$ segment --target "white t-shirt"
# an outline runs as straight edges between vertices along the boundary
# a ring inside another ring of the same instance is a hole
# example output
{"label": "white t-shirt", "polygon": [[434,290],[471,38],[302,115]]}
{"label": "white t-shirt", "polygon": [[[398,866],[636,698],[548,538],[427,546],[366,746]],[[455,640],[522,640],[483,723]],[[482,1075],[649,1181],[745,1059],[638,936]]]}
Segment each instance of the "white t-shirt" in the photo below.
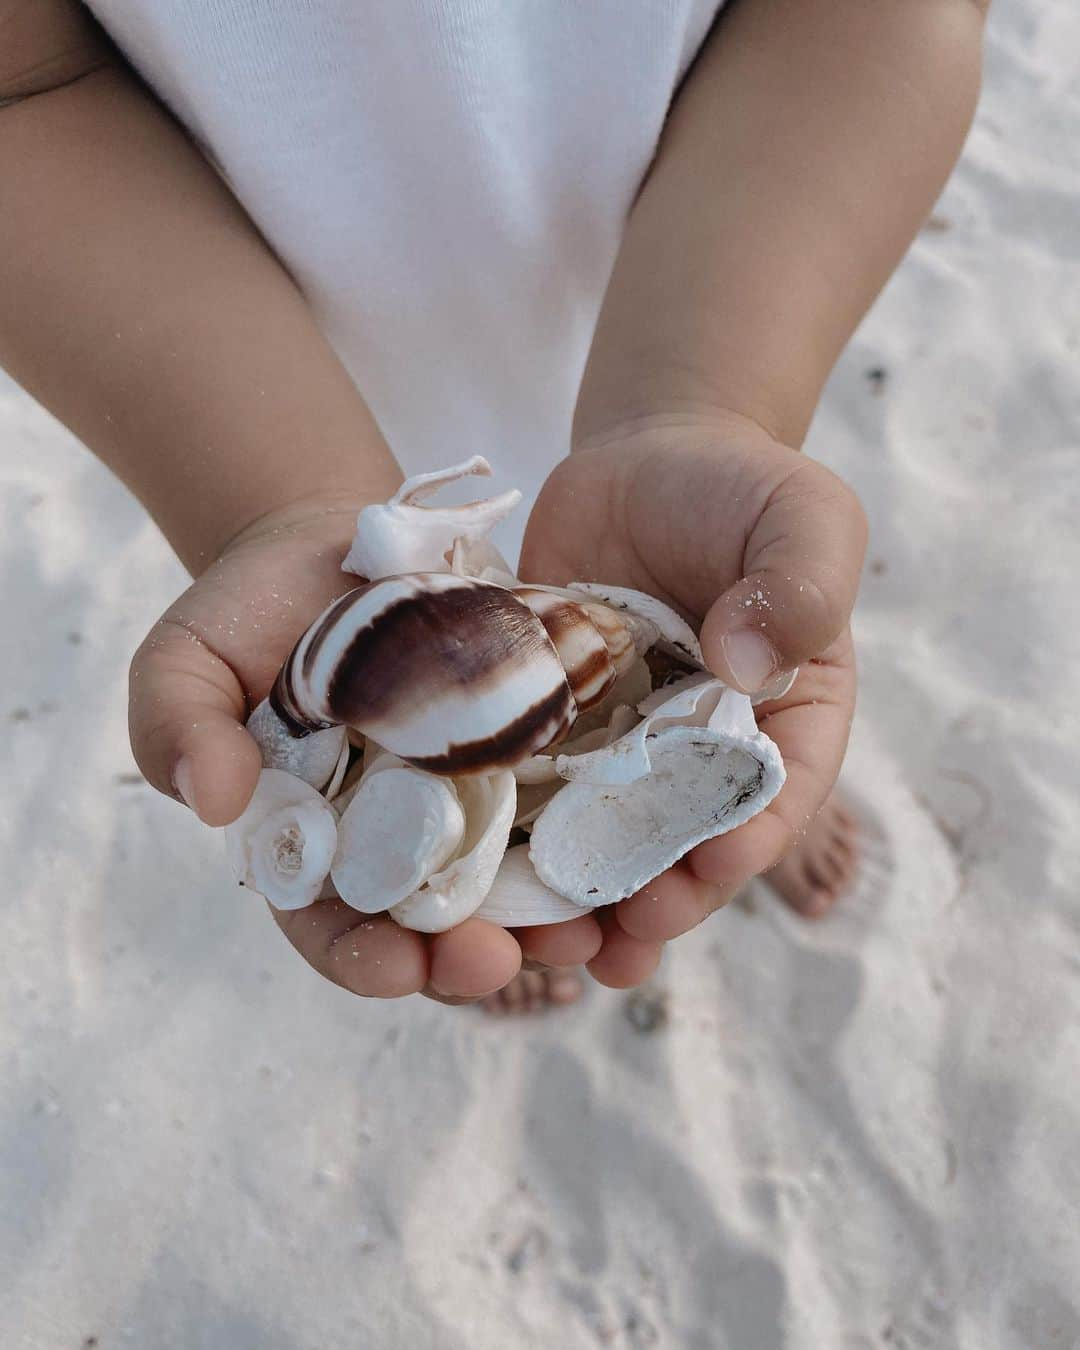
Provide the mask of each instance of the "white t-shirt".
{"label": "white t-shirt", "polygon": [[722,5],[714,0],[156,0],[90,0],[90,7],[137,69],[201,144],[304,292],[406,471],[419,472],[482,452],[497,468],[497,487],[517,485],[531,497],[568,446],[572,411],[593,328],[630,205],[650,162],[671,98]]}

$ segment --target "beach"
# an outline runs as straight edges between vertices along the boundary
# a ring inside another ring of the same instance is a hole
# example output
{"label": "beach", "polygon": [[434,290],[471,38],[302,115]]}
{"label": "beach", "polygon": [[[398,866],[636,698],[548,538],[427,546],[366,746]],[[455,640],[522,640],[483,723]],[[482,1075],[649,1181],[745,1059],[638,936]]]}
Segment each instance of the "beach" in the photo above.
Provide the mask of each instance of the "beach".
{"label": "beach", "polygon": [[500,1350],[558,1345],[561,1350],[1077,1350],[1080,1342],[1080,185],[1080,10],[1062,0],[997,0],[989,22],[984,99],[962,161],[924,230],[835,370],[806,447],[860,491],[872,537],[856,619],[861,698],[842,787],[864,826],[857,891],[821,923],[799,921],[760,883],[698,930],[670,945],[659,975],[633,995],[593,986],[580,1006],[521,1022],[423,1001],[362,1001],[318,978],[285,942],[260,901],[232,881],[221,836],[142,783],[127,747],[125,678],[132,651],[187,578],[143,510],[46,411],[0,376],[1,563],[5,598],[0,826],[8,872],[0,901],[0,1342],[6,1350]]}

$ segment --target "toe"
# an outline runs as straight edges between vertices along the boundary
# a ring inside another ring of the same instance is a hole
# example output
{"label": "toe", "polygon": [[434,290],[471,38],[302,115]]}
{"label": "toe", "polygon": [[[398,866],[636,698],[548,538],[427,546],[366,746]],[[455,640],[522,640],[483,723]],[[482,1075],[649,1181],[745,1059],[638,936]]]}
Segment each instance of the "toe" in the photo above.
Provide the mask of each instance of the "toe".
{"label": "toe", "polygon": [[543,977],[538,971],[527,971],[523,970],[516,978],[514,982],[521,990],[521,1011],[528,1013],[535,1012],[543,998],[544,992],[544,982]]}
{"label": "toe", "polygon": [[822,853],[818,860],[818,870],[826,885],[836,890],[842,882],[846,868],[846,862],[844,856],[830,844]]}
{"label": "toe", "polygon": [[821,918],[830,912],[835,905],[838,898],[838,893],[835,889],[827,888],[816,888],[806,893],[799,904],[793,904],[802,917],[813,920]]}
{"label": "toe", "polygon": [[523,970],[502,989],[481,1002],[485,1011],[501,1015],[520,1015],[541,1013],[553,1007],[565,1006],[576,1002],[583,994],[583,981],[578,973],[570,971]]}
{"label": "toe", "polygon": [[577,973],[569,971],[554,971],[546,977],[548,1001],[557,1006],[565,1006],[580,1000],[584,991],[584,982]]}

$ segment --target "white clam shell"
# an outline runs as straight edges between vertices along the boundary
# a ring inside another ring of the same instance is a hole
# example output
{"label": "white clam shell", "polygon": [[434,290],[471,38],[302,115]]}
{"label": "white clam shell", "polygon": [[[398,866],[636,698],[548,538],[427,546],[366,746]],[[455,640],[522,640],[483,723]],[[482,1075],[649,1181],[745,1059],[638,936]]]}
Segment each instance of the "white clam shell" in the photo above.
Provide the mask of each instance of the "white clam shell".
{"label": "white clam shell", "polygon": [[346,904],[363,913],[381,913],[417,890],[453,856],[465,836],[466,814],[452,781],[383,759],[364,775],[341,817],[338,829],[338,844],[331,871],[333,883]]}
{"label": "white clam shell", "polygon": [[[440,872],[428,877],[425,885],[390,910],[391,917],[404,927],[430,933],[446,931],[472,915],[488,895],[505,854],[516,809],[516,786],[512,772],[504,771],[492,775],[457,779],[455,784],[465,813],[466,829],[459,850]],[[402,828],[408,823],[402,820],[397,828]]]}
{"label": "white clam shell", "polygon": [[546,886],[537,875],[529,857],[529,845],[523,844],[507,850],[488,895],[474,915],[507,928],[525,927],[564,922],[581,916],[582,908]]}
{"label": "white clam shell", "polygon": [[[481,539],[519,504],[523,496],[517,489],[462,505],[434,507],[421,504],[442,487],[472,475],[491,476],[490,464],[480,456],[475,456],[448,469],[409,478],[386,504],[366,506],[358,515],[356,535],[341,568],[370,580],[419,571],[448,571],[456,541]],[[505,565],[496,552],[494,566]]]}
{"label": "white clam shell", "polygon": [[749,699],[717,681],[707,681],[676,694],[629,733],[609,747],[558,765],[561,773],[570,768],[576,780],[555,794],[534,823],[529,854],[539,878],[553,890],[584,907],[613,903],[636,892],[698,844],[738,826],[769,805],[786,779],[779,751],[770,739],[757,729]]}
{"label": "white clam shell", "polygon": [[295,736],[264,698],[254,709],[247,722],[247,729],[260,747],[264,768],[280,769],[319,789],[327,788],[327,796],[335,792],[327,787],[340,767],[343,774],[342,755],[347,763],[348,742],[345,727],[331,727],[302,736]]}
{"label": "white clam shell", "polygon": [[337,820],[334,812],[311,785],[279,769],[263,769],[251,801],[239,819],[225,829],[226,845],[237,880],[264,896],[276,909],[302,909],[321,896],[337,845]]}

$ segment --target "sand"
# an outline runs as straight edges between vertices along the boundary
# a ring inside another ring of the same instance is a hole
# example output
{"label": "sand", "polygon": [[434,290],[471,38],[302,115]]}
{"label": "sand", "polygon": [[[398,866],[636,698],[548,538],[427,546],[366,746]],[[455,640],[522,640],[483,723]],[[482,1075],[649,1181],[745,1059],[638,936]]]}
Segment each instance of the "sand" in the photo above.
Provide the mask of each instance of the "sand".
{"label": "sand", "polygon": [[9,383],[0,386],[4,606],[0,1063],[0,1344],[7,1350],[398,1350],[503,1350],[514,1347],[710,1350],[1043,1350],[1080,1347],[1080,729],[1075,692],[1080,646],[1080,10],[1063,0],[999,0],[990,25],[987,94],[964,160],[922,237],[838,366],[809,447],[858,486],[872,519],[873,546],[858,614],[863,698],[845,780],[867,823],[867,858],[857,894],[824,924],[799,923],[761,888],[671,949],[658,980],[636,997],[595,989],[582,1009],[518,1026],[423,1002],[361,1002],[313,976],[228,875],[220,839],[137,781],[125,738],[125,670],[132,648],[184,578],[134,502],[49,417]]}

